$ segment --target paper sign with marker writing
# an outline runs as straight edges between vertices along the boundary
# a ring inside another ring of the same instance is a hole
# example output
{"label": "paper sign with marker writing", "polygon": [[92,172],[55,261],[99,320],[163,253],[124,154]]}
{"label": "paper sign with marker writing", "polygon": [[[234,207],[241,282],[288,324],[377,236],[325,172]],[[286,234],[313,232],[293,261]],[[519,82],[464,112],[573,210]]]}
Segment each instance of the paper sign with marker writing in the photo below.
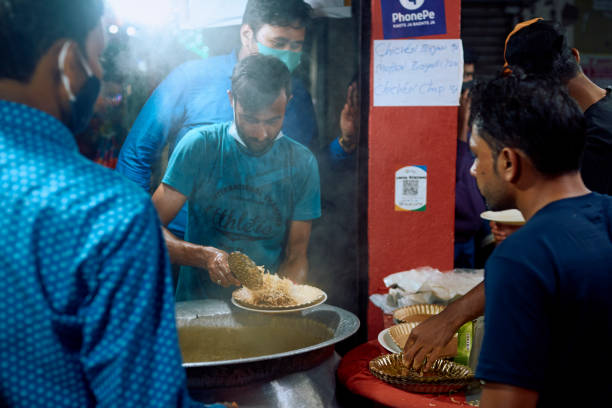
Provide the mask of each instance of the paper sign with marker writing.
{"label": "paper sign with marker writing", "polygon": [[461,40],[380,40],[374,41],[374,86],[373,90],[374,100],[374,106],[458,106],[459,102],[463,73],[463,50]]}

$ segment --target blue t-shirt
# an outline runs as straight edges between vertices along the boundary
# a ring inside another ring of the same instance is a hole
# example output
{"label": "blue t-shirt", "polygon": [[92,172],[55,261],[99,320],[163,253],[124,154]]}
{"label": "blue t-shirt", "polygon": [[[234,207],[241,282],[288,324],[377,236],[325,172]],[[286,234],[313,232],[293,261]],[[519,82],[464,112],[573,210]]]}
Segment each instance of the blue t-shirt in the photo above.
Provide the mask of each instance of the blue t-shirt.
{"label": "blue t-shirt", "polygon": [[[159,166],[163,150],[168,144],[170,157],[179,140],[190,130],[197,127],[225,122],[233,120],[233,111],[227,93],[231,86],[231,75],[237,61],[236,52],[228,54],[185,63],[173,70],[156,89],[143,107],[129,133],[121,149],[116,170],[138,184],[148,192],[151,188],[151,178],[154,168]],[[292,97],[287,106],[282,132],[309,148],[317,141],[317,127],[314,109],[310,95],[300,80],[292,77]],[[170,230],[180,237],[184,235],[187,209],[183,209],[169,226]]]}
{"label": "blue t-shirt", "polygon": [[[236,139],[235,125],[231,122],[193,129],[178,144],[171,158],[163,182],[181,192],[188,200],[188,223],[186,231],[186,241],[228,251],[240,251],[247,254],[259,265],[264,265],[274,272],[279,265],[291,221],[310,220],[320,217],[320,183],[317,163],[313,155],[307,148],[287,137],[279,137],[267,152],[259,156],[251,155]],[[182,267],[177,290],[177,300],[185,300],[212,297],[229,298],[231,291],[211,282],[207,272],[197,268]]]}
{"label": "blue t-shirt", "polygon": [[165,407],[190,406],[177,338],[174,313],[174,303],[168,259],[157,215],[148,195],[113,172],[89,161],[79,154],[74,138],[67,128],[52,116],[24,105],[0,101],[0,246],[0,406],[23,407],[47,406],[60,407]]}
{"label": "blue t-shirt", "polygon": [[524,226],[502,242],[486,263],[485,291],[486,295],[485,322],[485,333],[476,376],[487,381],[508,384],[540,392],[539,406],[589,406],[600,398],[608,401],[612,337],[612,197],[591,193],[583,196],[556,201],[539,210]]}

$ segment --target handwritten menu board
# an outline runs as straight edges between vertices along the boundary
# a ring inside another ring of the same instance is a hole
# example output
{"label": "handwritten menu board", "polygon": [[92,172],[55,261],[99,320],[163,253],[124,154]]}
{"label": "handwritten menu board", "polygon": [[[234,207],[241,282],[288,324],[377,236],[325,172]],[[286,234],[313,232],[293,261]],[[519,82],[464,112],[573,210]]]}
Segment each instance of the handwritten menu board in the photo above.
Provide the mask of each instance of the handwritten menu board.
{"label": "handwritten menu board", "polygon": [[374,85],[373,90],[374,106],[458,106],[463,74],[463,50],[461,40],[375,40],[373,49],[374,61],[373,69],[374,77]]}

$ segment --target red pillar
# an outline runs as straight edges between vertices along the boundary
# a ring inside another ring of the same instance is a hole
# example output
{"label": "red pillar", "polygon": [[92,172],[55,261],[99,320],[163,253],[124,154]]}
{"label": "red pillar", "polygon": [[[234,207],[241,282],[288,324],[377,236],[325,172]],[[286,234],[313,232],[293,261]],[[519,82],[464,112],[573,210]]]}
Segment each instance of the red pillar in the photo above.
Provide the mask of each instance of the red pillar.
{"label": "red pillar", "polygon": [[[444,270],[452,269],[453,262],[454,196],[457,122],[457,107],[374,107],[371,97],[369,117],[369,191],[368,204],[369,294],[387,292],[382,279],[389,274],[425,265]],[[426,165],[428,174],[427,207],[424,212],[412,212],[394,211],[395,171],[408,165]],[[447,34],[419,38],[453,39],[460,38],[460,0],[445,0]],[[382,311],[369,302],[368,313],[368,338],[373,339],[383,328]],[[381,0],[372,0],[372,40],[383,39]],[[370,95],[373,95],[373,77],[370,81]],[[371,61],[370,72],[375,72]]]}

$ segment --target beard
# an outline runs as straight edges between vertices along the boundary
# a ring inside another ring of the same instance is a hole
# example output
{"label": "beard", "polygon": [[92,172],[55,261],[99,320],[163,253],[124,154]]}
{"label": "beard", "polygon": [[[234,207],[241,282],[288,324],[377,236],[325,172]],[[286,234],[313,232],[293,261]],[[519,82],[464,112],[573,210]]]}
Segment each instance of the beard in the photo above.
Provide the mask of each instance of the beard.
{"label": "beard", "polygon": [[486,183],[477,181],[477,186],[483,197],[484,197],[487,208],[493,211],[500,211],[515,208],[515,204],[513,199],[506,189],[504,187],[504,182],[499,177],[495,177]]}
{"label": "beard", "polygon": [[247,136],[247,133],[242,130],[241,126],[237,123],[235,123],[236,129],[239,136],[246,146],[249,153],[255,156],[260,156],[264,154],[270,150],[274,144],[276,140],[276,138],[264,142],[260,142],[251,138]]}
{"label": "beard", "polygon": [[480,191],[485,199],[485,202],[488,208],[493,211],[500,211],[515,208],[514,202],[508,194],[504,194],[499,188],[495,188],[495,190],[493,191],[485,189]]}

